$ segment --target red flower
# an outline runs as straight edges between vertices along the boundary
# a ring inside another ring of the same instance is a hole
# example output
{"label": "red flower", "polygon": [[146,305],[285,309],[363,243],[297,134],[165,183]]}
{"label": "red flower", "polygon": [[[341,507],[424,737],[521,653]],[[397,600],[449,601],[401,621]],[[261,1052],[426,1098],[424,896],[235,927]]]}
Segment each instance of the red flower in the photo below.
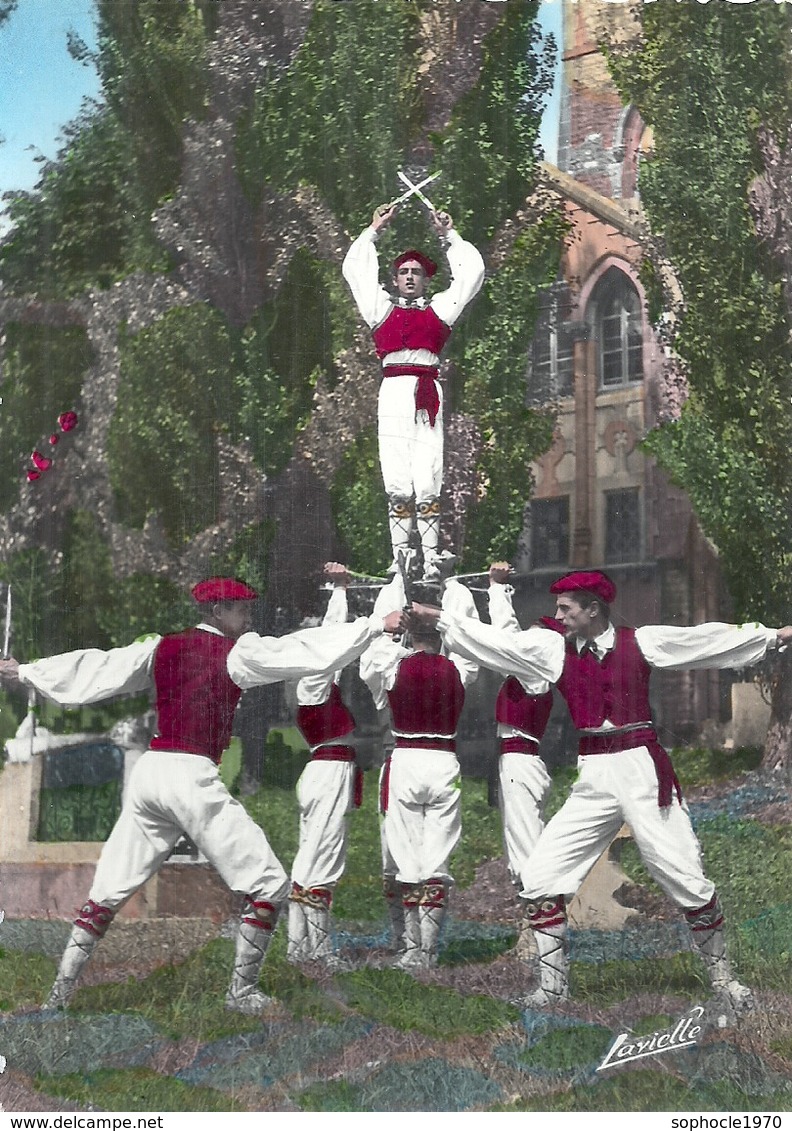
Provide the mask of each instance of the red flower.
{"label": "red flower", "polygon": [[72,411],[68,411],[59,415],[58,420],[58,424],[63,432],[68,432],[74,429],[78,423],[78,418],[76,413]]}
{"label": "red flower", "polygon": [[38,471],[43,472],[49,469],[52,465],[52,460],[42,456],[40,452],[34,450],[31,456],[33,463]]}
{"label": "red flower", "polygon": [[27,479],[30,481],[35,481],[41,477],[41,472],[34,470],[29,470],[27,473]]}
{"label": "red flower", "polygon": [[59,441],[59,437],[56,433],[50,434],[49,441],[50,445],[55,446]]}

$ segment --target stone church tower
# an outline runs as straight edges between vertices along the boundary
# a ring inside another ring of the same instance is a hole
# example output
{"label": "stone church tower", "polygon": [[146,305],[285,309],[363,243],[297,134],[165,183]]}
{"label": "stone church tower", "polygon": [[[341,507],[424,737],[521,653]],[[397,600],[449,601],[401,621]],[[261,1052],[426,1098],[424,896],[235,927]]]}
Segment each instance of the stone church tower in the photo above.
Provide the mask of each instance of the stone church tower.
{"label": "stone church tower", "polygon": [[[563,0],[563,77],[557,166],[543,165],[544,186],[559,193],[570,229],[558,279],[545,296],[528,366],[528,403],[558,405],[558,426],[553,447],[534,465],[535,489],[527,508],[519,568],[524,577],[525,618],[546,611],[548,581],[568,569],[588,566],[606,569],[620,591],[615,611],[624,623],[692,623],[727,617],[716,554],[702,534],[685,493],[672,486],[639,445],[644,435],[669,413],[663,350],[649,321],[641,271],[647,229],[639,198],[640,162],[651,147],[651,137],[635,107],[623,104],[598,44],[625,42],[637,26],[631,5],[585,0]],[[655,712],[669,744],[691,740],[706,719],[724,720],[731,676],[714,673],[657,673]]]}

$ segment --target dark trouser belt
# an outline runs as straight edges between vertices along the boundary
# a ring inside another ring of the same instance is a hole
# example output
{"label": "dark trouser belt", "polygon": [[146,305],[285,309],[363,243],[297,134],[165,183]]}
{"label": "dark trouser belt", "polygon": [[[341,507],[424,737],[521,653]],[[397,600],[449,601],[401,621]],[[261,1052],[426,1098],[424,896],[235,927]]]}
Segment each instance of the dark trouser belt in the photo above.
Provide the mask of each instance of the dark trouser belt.
{"label": "dark trouser belt", "polygon": [[354,747],[346,745],[337,745],[328,744],[317,747],[311,754],[311,759],[318,761],[326,760],[335,761],[351,762],[355,761],[356,753]]}
{"label": "dark trouser belt", "polygon": [[519,736],[501,737],[500,744],[500,754],[513,753],[518,753],[530,755],[537,755],[539,750],[539,744],[534,740]]}

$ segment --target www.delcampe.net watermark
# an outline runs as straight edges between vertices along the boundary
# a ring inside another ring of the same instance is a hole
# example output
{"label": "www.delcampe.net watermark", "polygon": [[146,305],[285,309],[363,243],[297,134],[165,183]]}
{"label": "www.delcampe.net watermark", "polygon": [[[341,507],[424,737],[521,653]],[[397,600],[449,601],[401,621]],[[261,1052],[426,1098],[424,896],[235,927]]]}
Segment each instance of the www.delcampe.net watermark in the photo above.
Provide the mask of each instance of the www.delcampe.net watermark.
{"label": "www.delcampe.net watermark", "polygon": [[702,1030],[701,1020],[704,1014],[704,1007],[694,1006],[671,1028],[656,1031],[649,1035],[639,1036],[625,1032],[618,1035],[608,1051],[602,1063],[598,1066],[597,1071],[646,1057],[674,1051],[695,1045]]}

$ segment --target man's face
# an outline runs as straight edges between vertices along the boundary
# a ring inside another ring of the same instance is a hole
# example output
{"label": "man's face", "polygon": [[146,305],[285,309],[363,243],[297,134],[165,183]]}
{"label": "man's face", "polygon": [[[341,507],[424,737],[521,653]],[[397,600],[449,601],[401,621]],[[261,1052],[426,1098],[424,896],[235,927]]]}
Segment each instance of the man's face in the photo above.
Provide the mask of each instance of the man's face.
{"label": "man's face", "polygon": [[557,595],[557,603],[555,619],[561,621],[569,633],[584,637],[588,637],[595,623],[596,605],[591,605],[584,608],[573,596],[567,593]]}
{"label": "man's face", "polygon": [[396,288],[400,297],[409,298],[419,298],[423,296],[426,283],[425,271],[419,262],[412,260],[407,260],[397,268],[394,277]]}
{"label": "man's face", "polygon": [[237,639],[246,632],[250,631],[252,621],[253,601],[241,601],[221,602],[214,606],[213,611],[214,622],[223,634],[233,639]]}

